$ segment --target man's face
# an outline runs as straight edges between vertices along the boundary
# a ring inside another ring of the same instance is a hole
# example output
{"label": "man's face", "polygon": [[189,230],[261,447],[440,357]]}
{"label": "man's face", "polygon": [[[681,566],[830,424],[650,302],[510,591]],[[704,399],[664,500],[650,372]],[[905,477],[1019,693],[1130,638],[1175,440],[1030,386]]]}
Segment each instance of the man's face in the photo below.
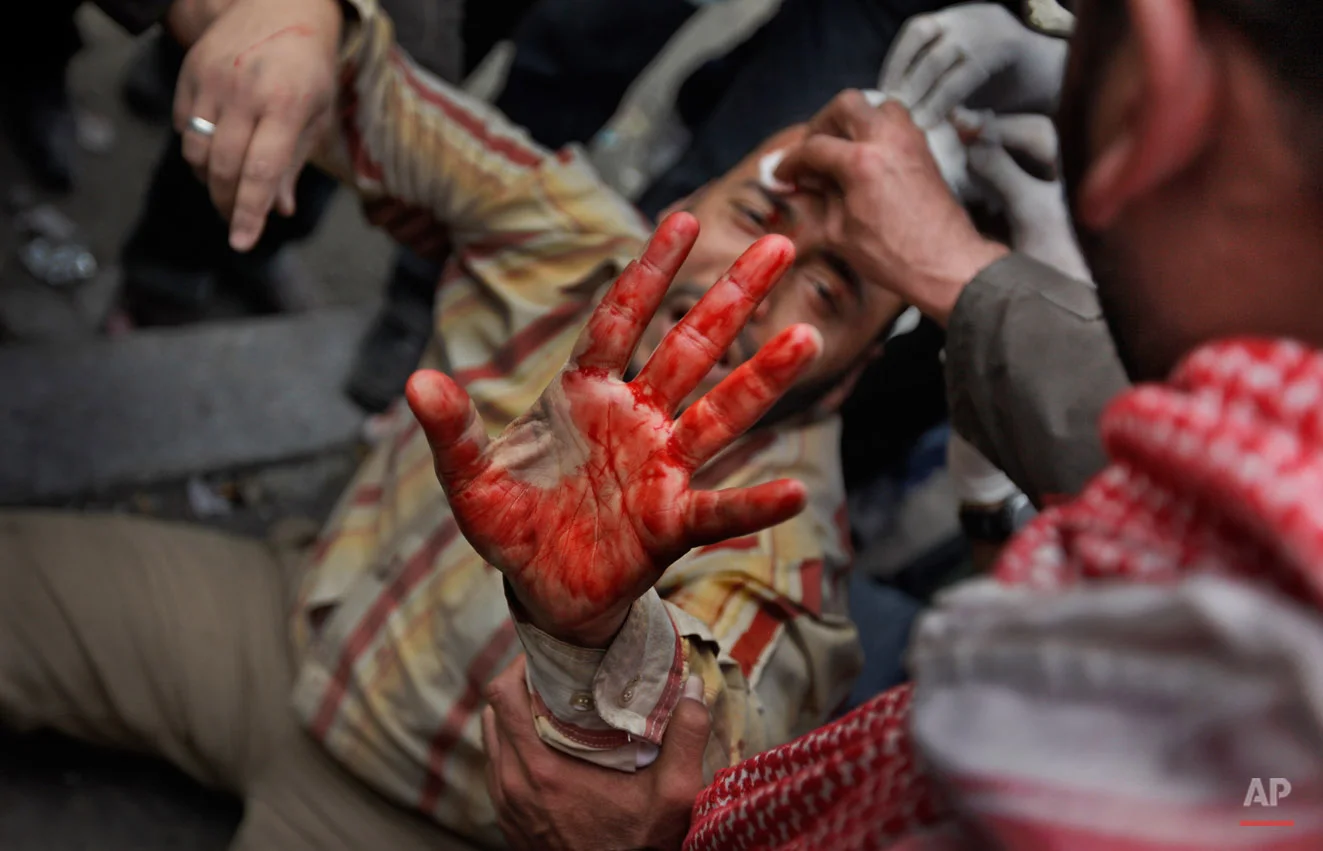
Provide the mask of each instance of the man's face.
{"label": "man's face", "polygon": [[797,254],[794,264],[771,291],[728,352],[686,403],[699,398],[782,330],[796,323],[810,323],[820,331],[825,344],[822,354],[768,419],[777,419],[820,403],[839,404],[860,367],[880,351],[879,336],[903,307],[898,297],[860,278],[846,263],[825,248],[824,229],[825,199],[810,192],[773,193],[760,185],[758,161],[766,153],[790,146],[804,137],[803,128],[792,128],[775,135],[727,174],[706,186],[683,206],[699,220],[702,232],[655,316],[644,332],[632,366],[633,372],[640,370],[664,337],[748,247],[763,235],[779,234],[792,240]]}

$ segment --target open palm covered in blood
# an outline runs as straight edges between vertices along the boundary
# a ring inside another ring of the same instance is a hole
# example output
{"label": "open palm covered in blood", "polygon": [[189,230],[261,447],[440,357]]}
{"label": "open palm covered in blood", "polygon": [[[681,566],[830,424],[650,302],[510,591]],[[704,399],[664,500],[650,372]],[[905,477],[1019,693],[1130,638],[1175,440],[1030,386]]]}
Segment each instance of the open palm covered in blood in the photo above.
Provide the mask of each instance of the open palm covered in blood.
{"label": "open palm covered in blood", "polygon": [[568,363],[529,412],[490,441],[469,396],[446,375],[425,370],[412,376],[407,397],[430,442],[438,474],[461,530],[480,555],[503,572],[533,624],[562,639],[586,646],[606,646],[623,622],[632,603],[656,582],[664,570],[691,548],[751,533],[789,519],[803,509],[806,497],[802,483],[784,479],[744,489],[709,491],[691,489],[691,475],[759,420],[814,359],[823,345],[817,331],[807,324],[789,327],[677,417],[676,411],[718,361],[763,298],[793,260],[793,246],[782,237],[766,237],[753,245],[664,339],[635,379],[623,379],[638,341],[697,237],[698,222],[683,212],[663,221],[641,259],[627,267],[594,311]]}

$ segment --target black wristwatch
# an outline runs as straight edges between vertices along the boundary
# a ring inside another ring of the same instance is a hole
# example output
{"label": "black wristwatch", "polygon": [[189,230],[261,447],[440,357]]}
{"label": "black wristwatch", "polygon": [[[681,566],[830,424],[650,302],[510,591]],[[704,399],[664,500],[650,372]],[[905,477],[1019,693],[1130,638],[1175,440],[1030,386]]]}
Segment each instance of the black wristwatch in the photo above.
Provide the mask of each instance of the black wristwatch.
{"label": "black wristwatch", "polygon": [[1036,515],[1036,511],[1027,496],[1022,493],[1018,493],[996,506],[962,506],[959,517],[962,528],[970,540],[997,543],[1004,543]]}

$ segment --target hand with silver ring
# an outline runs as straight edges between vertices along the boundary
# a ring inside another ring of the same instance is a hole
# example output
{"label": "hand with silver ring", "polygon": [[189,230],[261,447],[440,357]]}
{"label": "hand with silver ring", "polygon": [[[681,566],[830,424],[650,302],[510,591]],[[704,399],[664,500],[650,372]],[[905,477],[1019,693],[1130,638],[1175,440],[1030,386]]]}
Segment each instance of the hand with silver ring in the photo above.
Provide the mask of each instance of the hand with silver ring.
{"label": "hand with silver ring", "polygon": [[205,137],[210,137],[214,135],[216,130],[216,125],[212,122],[197,116],[191,116],[188,121],[188,130]]}
{"label": "hand with silver ring", "polygon": [[332,119],[343,12],[337,0],[227,0],[216,4],[193,4],[194,18],[171,22],[172,32],[182,39],[196,38],[179,77],[174,108],[176,127],[182,132],[183,156],[207,183],[213,203],[230,224],[230,245],[238,251],[250,250],[260,237],[273,204],[286,216],[294,212],[294,188],[299,172]]}

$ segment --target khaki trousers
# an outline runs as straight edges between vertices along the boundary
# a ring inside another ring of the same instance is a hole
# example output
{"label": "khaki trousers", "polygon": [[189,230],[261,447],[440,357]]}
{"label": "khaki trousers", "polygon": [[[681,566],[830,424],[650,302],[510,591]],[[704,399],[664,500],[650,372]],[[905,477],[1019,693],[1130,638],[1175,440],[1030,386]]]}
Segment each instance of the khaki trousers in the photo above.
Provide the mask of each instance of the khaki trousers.
{"label": "khaki trousers", "polygon": [[94,743],[155,755],[170,761],[203,784],[239,795],[247,805],[233,851],[323,851],[327,849],[464,849],[472,847],[421,816],[387,802],[339,766],[303,732],[288,703],[294,678],[287,627],[292,573],[267,545],[186,526],[118,516],[86,516],[39,512],[0,512],[0,723],[18,730],[51,729]]}

